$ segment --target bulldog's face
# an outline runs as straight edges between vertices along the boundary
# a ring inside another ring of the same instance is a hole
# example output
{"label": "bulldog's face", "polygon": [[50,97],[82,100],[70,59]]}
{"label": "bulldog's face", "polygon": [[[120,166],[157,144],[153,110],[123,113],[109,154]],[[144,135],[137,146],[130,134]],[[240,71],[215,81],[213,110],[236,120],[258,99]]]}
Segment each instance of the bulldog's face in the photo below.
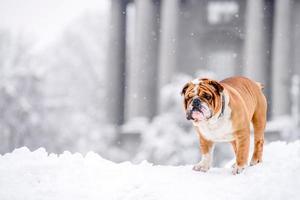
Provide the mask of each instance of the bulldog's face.
{"label": "bulldog's face", "polygon": [[186,118],[195,122],[206,120],[210,118],[221,109],[222,104],[221,93],[224,89],[222,85],[216,81],[204,78],[205,79],[196,79],[192,81],[185,84],[182,90],[182,94],[184,97],[184,108],[186,112]]}

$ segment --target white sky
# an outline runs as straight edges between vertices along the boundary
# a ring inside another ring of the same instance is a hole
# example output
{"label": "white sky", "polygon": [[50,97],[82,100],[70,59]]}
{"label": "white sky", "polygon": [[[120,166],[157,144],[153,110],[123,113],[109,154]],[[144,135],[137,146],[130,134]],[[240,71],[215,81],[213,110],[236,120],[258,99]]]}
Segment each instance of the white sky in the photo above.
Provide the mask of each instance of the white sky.
{"label": "white sky", "polygon": [[36,37],[39,43],[45,43],[51,40],[56,37],[59,32],[69,23],[75,18],[87,12],[93,11],[94,12],[107,12],[109,5],[109,0],[0,0],[0,29],[4,28],[10,30],[14,33],[22,32],[32,37]]}

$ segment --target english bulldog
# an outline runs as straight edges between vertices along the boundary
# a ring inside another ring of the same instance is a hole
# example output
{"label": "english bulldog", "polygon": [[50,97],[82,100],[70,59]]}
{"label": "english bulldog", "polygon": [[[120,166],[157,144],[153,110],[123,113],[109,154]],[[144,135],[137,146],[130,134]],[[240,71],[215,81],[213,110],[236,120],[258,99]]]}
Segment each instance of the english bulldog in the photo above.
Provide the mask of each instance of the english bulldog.
{"label": "english bulldog", "polygon": [[232,172],[234,175],[242,172],[248,164],[248,160],[250,137],[250,123],[253,123],[254,133],[254,150],[250,164],[253,165],[262,162],[262,158],[264,139],[264,132],[266,124],[267,108],[267,101],[262,91],[263,87],[260,83],[256,82],[245,77],[238,76],[228,78],[219,82],[211,79],[203,78],[196,79],[185,84],[182,90],[182,94],[184,97],[184,106],[187,120],[191,120],[196,130],[200,143],[200,150],[202,154],[201,161],[193,167],[193,170],[205,172],[211,168],[214,143],[219,142],[231,142],[236,157]]}

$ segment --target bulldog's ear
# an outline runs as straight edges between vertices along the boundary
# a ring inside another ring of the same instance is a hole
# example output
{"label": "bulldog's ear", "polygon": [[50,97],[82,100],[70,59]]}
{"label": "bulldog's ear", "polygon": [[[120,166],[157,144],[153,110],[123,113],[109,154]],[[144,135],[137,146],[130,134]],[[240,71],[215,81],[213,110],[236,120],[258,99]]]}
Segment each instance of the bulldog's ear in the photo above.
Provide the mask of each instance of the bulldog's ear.
{"label": "bulldog's ear", "polygon": [[224,88],[221,84],[216,81],[212,80],[210,80],[209,83],[211,85],[215,88],[218,93],[221,93],[224,89]]}
{"label": "bulldog's ear", "polygon": [[[186,91],[190,85],[192,83],[189,82],[185,84],[182,89],[181,94],[183,97],[185,95]],[[185,97],[183,98],[184,108],[185,109],[187,109],[187,101]]]}
{"label": "bulldog's ear", "polygon": [[185,84],[182,89],[181,94],[182,95],[184,95],[187,89],[190,85],[190,82],[189,82]]}

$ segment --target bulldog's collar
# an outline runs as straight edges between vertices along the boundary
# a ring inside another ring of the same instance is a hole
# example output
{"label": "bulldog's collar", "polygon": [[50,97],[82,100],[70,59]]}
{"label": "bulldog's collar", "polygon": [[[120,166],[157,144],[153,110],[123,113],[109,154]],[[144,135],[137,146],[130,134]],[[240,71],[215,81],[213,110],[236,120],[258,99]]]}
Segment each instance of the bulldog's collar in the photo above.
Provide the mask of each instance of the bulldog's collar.
{"label": "bulldog's collar", "polygon": [[223,92],[222,92],[221,96],[222,102],[221,112],[219,116],[217,117],[220,118],[224,115],[225,105],[225,96]]}

